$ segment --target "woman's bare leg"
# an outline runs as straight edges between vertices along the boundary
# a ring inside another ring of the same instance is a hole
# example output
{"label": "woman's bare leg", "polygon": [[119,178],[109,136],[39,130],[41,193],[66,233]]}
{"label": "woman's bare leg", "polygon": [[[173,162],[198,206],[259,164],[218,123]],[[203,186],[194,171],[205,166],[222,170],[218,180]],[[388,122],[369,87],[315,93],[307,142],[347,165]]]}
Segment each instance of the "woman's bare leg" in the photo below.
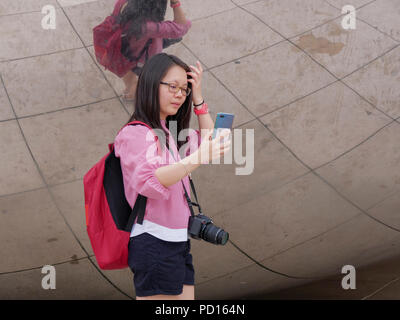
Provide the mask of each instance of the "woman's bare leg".
{"label": "woman's bare leg", "polygon": [[136,300],[194,300],[194,286],[192,285],[183,285],[183,292],[179,295],[157,295],[142,297],[136,297]]}
{"label": "woman's bare leg", "polygon": [[183,291],[181,295],[178,296],[180,296],[180,300],[195,300],[194,287],[194,285],[185,285],[184,283],[183,287]]}
{"label": "woman's bare leg", "polygon": [[131,70],[127,72],[122,78],[123,81],[125,85],[125,89],[124,92],[127,91],[130,86],[130,85],[132,82],[134,75],[134,74]]}
{"label": "woman's bare leg", "polygon": [[136,74],[131,71],[128,71],[122,78],[123,81],[125,85],[124,93],[124,97],[128,99],[133,99],[134,96],[136,91],[137,82],[138,78]]}

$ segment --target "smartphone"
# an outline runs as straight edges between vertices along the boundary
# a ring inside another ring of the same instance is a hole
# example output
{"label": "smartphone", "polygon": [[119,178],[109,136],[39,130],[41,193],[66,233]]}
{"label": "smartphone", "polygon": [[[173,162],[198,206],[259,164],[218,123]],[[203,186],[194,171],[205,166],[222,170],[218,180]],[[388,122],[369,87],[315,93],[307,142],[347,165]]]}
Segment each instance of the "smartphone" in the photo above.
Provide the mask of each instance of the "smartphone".
{"label": "smartphone", "polygon": [[229,128],[227,129],[232,129],[233,126],[234,114],[224,113],[217,113],[214,129],[212,138],[214,139],[216,136],[219,130],[220,129]]}

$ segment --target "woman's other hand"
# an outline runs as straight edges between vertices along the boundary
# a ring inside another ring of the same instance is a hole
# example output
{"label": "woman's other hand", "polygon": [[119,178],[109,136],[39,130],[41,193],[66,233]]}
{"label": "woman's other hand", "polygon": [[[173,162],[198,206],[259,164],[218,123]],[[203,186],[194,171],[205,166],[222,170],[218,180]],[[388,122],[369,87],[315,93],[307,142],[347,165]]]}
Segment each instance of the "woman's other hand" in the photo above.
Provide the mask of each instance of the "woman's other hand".
{"label": "woman's other hand", "polygon": [[213,140],[212,138],[213,130],[207,130],[207,134],[205,135],[203,140],[196,152],[191,155],[196,163],[201,164],[208,164],[214,160],[219,159],[223,155],[230,150],[231,144],[230,133],[230,129],[223,129]]}
{"label": "woman's other hand", "polygon": [[187,72],[187,74],[191,76],[191,77],[192,78],[187,80],[192,84],[193,100],[194,105],[195,104],[199,104],[203,101],[201,85],[202,77],[203,73],[203,69],[199,61],[196,62],[197,67],[190,65],[190,67],[192,70],[192,72]]}

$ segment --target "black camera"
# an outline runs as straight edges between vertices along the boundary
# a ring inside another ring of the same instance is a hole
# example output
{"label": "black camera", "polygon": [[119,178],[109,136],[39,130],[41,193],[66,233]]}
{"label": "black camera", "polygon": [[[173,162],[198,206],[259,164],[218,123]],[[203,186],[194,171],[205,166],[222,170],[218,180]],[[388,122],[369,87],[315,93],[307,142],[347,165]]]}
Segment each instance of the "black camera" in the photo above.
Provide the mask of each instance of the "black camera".
{"label": "black camera", "polygon": [[189,221],[189,226],[188,231],[191,237],[198,240],[202,239],[211,243],[218,245],[218,244],[222,245],[226,244],[229,238],[229,233],[228,233],[222,229],[215,226],[210,218],[201,214],[199,214],[194,216],[190,216]]}

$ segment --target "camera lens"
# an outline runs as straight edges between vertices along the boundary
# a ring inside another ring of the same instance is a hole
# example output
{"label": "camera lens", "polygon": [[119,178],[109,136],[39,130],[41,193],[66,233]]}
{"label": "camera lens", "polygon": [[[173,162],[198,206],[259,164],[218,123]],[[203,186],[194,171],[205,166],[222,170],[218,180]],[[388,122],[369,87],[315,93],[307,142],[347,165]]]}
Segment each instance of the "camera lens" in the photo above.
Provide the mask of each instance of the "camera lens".
{"label": "camera lens", "polygon": [[225,231],[222,229],[220,229],[220,231],[217,235],[217,243],[223,245],[225,245],[227,242],[229,238],[229,233]]}
{"label": "camera lens", "polygon": [[205,228],[203,233],[203,237],[202,238],[206,241],[216,244],[218,244],[225,245],[229,238],[229,234],[223,230],[224,229],[219,228],[212,224],[208,224]]}

